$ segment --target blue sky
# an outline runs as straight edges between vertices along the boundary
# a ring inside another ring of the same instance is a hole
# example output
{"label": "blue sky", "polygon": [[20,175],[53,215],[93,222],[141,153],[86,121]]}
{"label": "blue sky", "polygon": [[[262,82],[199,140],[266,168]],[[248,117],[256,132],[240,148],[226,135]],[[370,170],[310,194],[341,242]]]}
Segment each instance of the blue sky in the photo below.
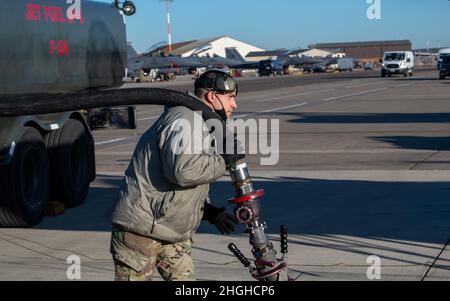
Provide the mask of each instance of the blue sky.
{"label": "blue sky", "polygon": [[[197,0],[174,0],[171,4],[173,43],[177,42],[226,35],[265,49],[304,47],[312,43],[404,39],[410,39],[413,43],[413,48],[426,48],[428,43],[429,47],[450,46],[450,36],[448,32],[450,16],[450,2],[446,0],[381,0],[381,20],[369,20],[366,13],[369,6],[366,0]],[[128,39],[140,53],[158,42],[167,41],[167,25],[165,0],[135,0],[138,14],[127,18],[127,31]],[[113,1],[101,0],[105,2]]]}

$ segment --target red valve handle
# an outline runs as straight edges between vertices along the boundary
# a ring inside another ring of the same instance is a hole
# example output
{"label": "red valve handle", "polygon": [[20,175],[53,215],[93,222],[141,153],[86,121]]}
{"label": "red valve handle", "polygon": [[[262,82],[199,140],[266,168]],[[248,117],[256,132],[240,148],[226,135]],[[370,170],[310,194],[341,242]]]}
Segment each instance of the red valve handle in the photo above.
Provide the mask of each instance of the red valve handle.
{"label": "red valve handle", "polygon": [[264,189],[261,189],[252,194],[235,198],[230,199],[229,202],[229,203],[236,204],[240,204],[248,202],[258,198],[260,198],[265,195]]}

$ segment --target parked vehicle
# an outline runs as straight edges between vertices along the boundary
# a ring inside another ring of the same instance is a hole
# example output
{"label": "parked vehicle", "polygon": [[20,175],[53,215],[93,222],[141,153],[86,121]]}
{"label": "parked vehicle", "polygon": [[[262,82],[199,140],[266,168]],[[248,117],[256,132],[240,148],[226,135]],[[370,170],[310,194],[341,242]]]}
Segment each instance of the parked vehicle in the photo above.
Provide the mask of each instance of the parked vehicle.
{"label": "parked vehicle", "polygon": [[354,59],[352,58],[339,58],[337,61],[337,70],[340,71],[351,71],[351,73],[354,69]]}
{"label": "parked vehicle", "polygon": [[437,66],[438,70],[440,70],[441,62],[442,64],[443,57],[449,54],[450,54],[450,48],[445,48],[447,49],[442,49],[439,51],[438,58],[438,62]]}
{"label": "parked vehicle", "polygon": [[364,63],[363,68],[365,71],[370,71],[374,69],[374,67],[372,63]]}
{"label": "parked vehicle", "polygon": [[442,80],[446,78],[448,76],[450,76],[450,53],[448,54],[442,55],[440,64],[439,77]]}
{"label": "parked vehicle", "polygon": [[313,65],[312,68],[313,72],[316,73],[322,73],[327,72],[328,68],[328,63],[324,61],[325,62],[318,63]]}
{"label": "parked vehicle", "polygon": [[262,76],[269,76],[273,75],[274,76],[279,75],[283,75],[283,70],[284,70],[282,61],[277,60],[264,60],[259,62],[259,75]]}
{"label": "parked vehicle", "polygon": [[302,67],[303,73],[312,73],[314,68],[314,64],[304,64]]}
{"label": "parked vehicle", "polygon": [[414,66],[414,56],[413,52],[409,51],[391,51],[389,52],[385,52],[382,64],[381,76],[385,77],[386,75],[390,77],[394,74],[403,74],[405,77],[413,75]]}
{"label": "parked vehicle", "polygon": [[339,71],[339,68],[338,59],[334,58],[330,60],[326,63],[326,71],[331,72],[335,72]]}

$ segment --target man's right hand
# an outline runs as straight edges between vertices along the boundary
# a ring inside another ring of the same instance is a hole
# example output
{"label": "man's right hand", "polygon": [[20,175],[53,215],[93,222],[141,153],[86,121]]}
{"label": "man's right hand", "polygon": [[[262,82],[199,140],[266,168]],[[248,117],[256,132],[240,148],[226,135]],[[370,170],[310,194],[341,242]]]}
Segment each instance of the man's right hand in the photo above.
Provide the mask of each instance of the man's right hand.
{"label": "man's right hand", "polygon": [[233,149],[231,153],[227,151],[227,142],[225,138],[223,148],[224,153],[222,154],[221,154],[224,159],[227,166],[231,166],[236,165],[237,162],[244,159],[245,157],[244,151],[239,140],[238,140],[236,135],[234,133],[233,138]]}
{"label": "man's right hand", "polygon": [[243,154],[230,154],[232,155],[226,154],[222,154],[222,158],[223,157],[225,162],[227,166],[232,166],[236,165],[236,163],[245,158],[245,155]]}

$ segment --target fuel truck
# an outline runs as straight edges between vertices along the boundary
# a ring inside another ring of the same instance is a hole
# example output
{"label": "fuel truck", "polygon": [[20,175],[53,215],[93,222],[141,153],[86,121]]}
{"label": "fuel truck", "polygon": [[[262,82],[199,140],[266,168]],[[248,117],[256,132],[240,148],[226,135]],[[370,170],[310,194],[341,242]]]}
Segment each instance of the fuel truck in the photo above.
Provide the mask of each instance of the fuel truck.
{"label": "fuel truck", "polygon": [[[28,227],[40,223],[50,199],[61,202],[68,207],[78,206],[85,200],[90,184],[95,178],[94,140],[90,130],[106,115],[112,116],[122,111],[118,108],[101,110],[103,115],[94,114],[95,110],[75,110],[68,107],[83,99],[83,91],[120,87],[126,75],[127,49],[124,14],[132,14],[135,6],[130,2],[101,3],[81,0],[17,0],[0,2],[0,105],[4,105],[0,108],[0,227]],[[33,107],[44,106],[51,107],[58,100],[64,102],[62,95],[69,94],[73,96],[70,102],[63,103],[50,114],[34,114]],[[47,95],[53,95],[55,99],[42,104],[39,99]],[[131,119],[135,113],[124,110]],[[16,113],[8,115],[11,110]]]}

